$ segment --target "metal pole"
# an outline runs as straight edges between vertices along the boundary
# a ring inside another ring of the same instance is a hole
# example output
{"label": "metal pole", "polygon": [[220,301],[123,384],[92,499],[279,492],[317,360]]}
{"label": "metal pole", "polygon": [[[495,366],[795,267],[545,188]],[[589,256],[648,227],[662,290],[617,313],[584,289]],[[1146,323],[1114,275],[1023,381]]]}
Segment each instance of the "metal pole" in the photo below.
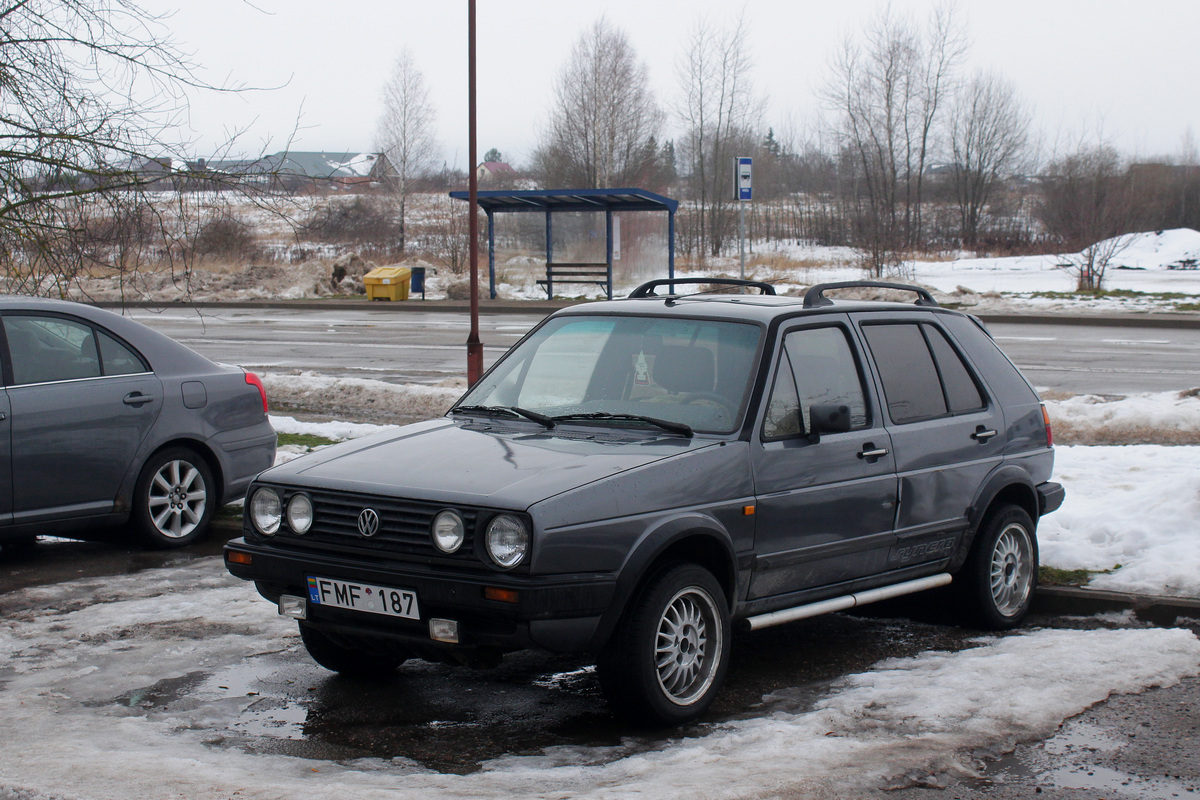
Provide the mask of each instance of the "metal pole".
{"label": "metal pole", "polygon": [[469,386],[473,386],[483,374],[483,347],[479,333],[478,226],[478,180],[476,169],[477,138],[476,129],[476,0],[468,0],[468,39],[469,103],[469,144],[468,149],[469,183],[469,254],[470,276],[470,330],[467,342],[467,377]]}
{"label": "metal pole", "polygon": [[745,223],[744,214],[745,202],[738,200],[739,212],[739,244],[740,266],[740,277],[743,281],[745,277]]}

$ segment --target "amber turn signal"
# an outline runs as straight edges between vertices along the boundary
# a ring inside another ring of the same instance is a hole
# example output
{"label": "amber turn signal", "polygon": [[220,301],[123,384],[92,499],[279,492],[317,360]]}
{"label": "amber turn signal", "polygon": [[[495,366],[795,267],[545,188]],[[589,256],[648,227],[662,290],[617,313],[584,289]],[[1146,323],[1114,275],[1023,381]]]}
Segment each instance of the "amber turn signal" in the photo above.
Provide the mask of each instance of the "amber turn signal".
{"label": "amber turn signal", "polygon": [[510,603],[518,603],[518,592],[514,590],[495,587],[484,587],[484,596],[486,599]]}
{"label": "amber turn signal", "polygon": [[252,557],[249,553],[245,553],[237,551],[231,551],[227,553],[226,558],[227,562],[232,563],[240,564],[248,566],[252,565]]}

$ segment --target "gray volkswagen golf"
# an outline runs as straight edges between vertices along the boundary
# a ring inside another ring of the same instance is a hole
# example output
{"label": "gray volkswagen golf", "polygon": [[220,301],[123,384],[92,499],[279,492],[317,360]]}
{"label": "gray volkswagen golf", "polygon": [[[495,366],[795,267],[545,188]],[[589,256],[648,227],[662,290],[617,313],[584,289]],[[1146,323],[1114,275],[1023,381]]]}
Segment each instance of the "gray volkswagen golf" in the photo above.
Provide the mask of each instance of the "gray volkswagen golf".
{"label": "gray volkswagen golf", "polygon": [[273,463],[277,438],[267,419],[267,397],[258,377],[237,367],[218,365],[173,340],[125,317],[79,303],[0,295],[0,426],[0,543],[29,542],[39,535],[58,534],[83,538],[106,535],[129,521],[143,544],[155,547],[183,546],[204,536],[216,507],[242,497],[253,476]]}
{"label": "gray volkswagen golf", "polygon": [[[586,304],[552,314],[503,357],[443,418],[338,445],[264,472],[250,488],[242,537],[226,545],[226,566],[299,623],[302,640],[313,659],[331,670],[359,676],[387,676],[409,657],[484,665],[519,647],[595,654],[603,690],[618,709],[647,722],[675,724],[697,717],[711,703],[729,663],[732,625],[752,630],[920,591],[939,589],[970,623],[997,630],[1017,625],[1029,609],[1037,573],[1036,520],[1062,503],[1062,487],[1050,481],[1053,459],[1049,421],[1037,395],[976,319],[942,307],[920,288],[862,282],[816,286],[803,297],[776,297],[770,285],[725,281],[763,294],[680,293],[677,288],[697,281],[651,281],[624,300]],[[916,303],[836,300],[826,295],[864,286],[915,292]]]}

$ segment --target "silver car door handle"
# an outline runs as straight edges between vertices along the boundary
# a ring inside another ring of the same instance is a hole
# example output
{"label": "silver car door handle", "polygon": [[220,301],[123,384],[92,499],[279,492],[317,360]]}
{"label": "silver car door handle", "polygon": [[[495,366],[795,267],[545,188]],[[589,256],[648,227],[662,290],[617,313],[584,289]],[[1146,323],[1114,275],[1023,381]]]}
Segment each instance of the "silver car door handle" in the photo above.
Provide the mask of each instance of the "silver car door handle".
{"label": "silver car door handle", "polygon": [[974,439],[981,443],[986,443],[987,440],[997,435],[997,431],[993,429],[986,429],[982,426],[979,426],[974,433],[972,433],[970,438]]}
{"label": "silver car door handle", "polygon": [[[889,453],[889,449],[879,448],[877,449],[865,450],[861,451],[857,454],[860,459],[877,458],[887,455]],[[869,444],[863,447],[872,447],[874,446]]]}

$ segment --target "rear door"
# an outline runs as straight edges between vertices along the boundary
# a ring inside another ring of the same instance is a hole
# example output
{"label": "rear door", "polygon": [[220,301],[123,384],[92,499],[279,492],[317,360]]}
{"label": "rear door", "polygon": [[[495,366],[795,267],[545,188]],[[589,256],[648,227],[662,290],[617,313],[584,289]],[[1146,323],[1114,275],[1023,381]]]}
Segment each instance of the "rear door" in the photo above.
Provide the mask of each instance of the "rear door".
{"label": "rear door", "polygon": [[890,569],[943,560],[952,554],[967,528],[969,508],[980,485],[1003,458],[1005,430],[1001,408],[932,314],[885,317],[874,313],[856,318],[872,355],[882,388],[900,486],[896,544],[887,561]]}
{"label": "rear door", "polygon": [[62,315],[8,313],[2,318],[9,359],[5,366],[9,412],[13,521],[18,523],[112,512],[118,489],[134,463],[135,455],[162,408],[162,386],[145,361],[130,345],[80,319]]}
{"label": "rear door", "polygon": [[[881,419],[847,317],[837,316],[817,324],[797,325],[780,330],[776,364],[752,457],[756,495],[756,560],[750,588],[750,600],[840,583],[880,572],[892,545],[897,486],[890,439]],[[816,404],[846,405],[850,411],[851,431],[841,433],[823,433],[813,441],[810,408]]]}

